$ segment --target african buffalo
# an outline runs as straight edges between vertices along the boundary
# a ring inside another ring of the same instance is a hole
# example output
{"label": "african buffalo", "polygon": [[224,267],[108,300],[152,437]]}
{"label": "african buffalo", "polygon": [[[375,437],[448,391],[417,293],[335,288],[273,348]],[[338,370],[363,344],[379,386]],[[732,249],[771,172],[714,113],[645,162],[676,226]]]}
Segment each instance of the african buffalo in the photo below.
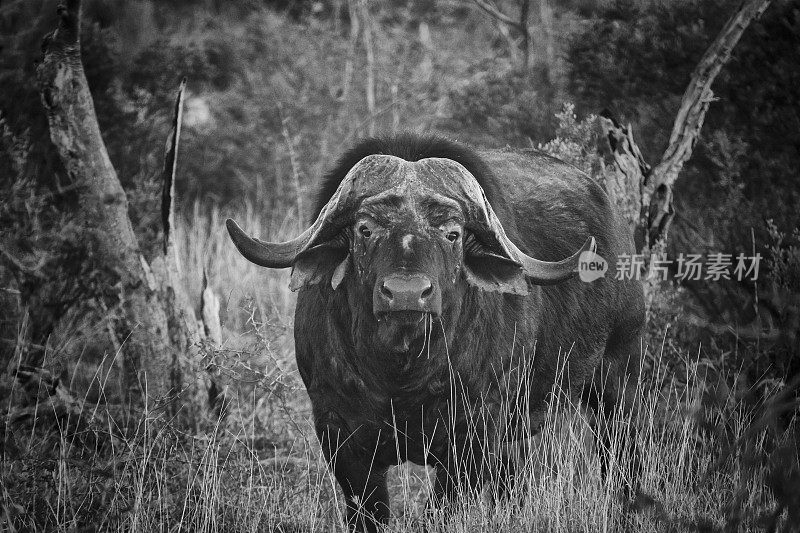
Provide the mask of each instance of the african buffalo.
{"label": "african buffalo", "polygon": [[[314,223],[292,241],[275,243],[248,236],[233,220],[226,220],[229,233],[238,250],[251,262],[270,268],[292,268],[291,289],[299,290],[295,316],[295,343],[298,368],[310,396],[318,439],[346,498],[348,523],[352,529],[372,531],[388,520],[387,468],[407,460],[436,466],[435,503],[454,496],[460,488],[481,486],[489,459],[523,416],[533,430],[543,419],[554,383],[603,413],[628,400],[639,368],[640,338],[644,320],[643,290],[638,281],[613,276],[614,258],[634,252],[631,236],[617,218],[603,189],[582,171],[540,152],[503,150],[476,151],[438,136],[405,135],[363,141],[346,153],[322,181]],[[587,283],[574,276],[581,253],[596,247],[596,253],[611,263],[608,275]]]}

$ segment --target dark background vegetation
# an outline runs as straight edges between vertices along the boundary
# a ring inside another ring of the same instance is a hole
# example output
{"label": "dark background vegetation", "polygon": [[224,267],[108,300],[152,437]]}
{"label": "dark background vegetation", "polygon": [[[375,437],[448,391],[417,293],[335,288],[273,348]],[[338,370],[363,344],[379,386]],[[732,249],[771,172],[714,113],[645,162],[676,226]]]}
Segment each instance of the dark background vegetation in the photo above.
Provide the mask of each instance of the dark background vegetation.
{"label": "dark background vegetation", "polygon": [[[83,58],[106,147],[130,200],[130,214],[146,254],[157,248],[161,164],[175,91],[183,75],[190,79],[177,181],[181,211],[240,210],[247,201],[270,231],[307,213],[316,177],[348,146],[371,131],[436,130],[465,142],[483,146],[537,147],[558,138],[580,144],[576,164],[595,158],[602,139],[585,119],[606,109],[630,125],[647,160],[655,164],[664,148],[691,71],[735,7],[728,0],[551,0],[550,15],[532,14],[532,65],[521,67],[517,52],[492,21],[465,0],[374,1],[367,4],[373,40],[375,106],[371,109],[364,93],[368,66],[362,39],[352,47],[350,10],[343,0],[128,1],[88,0],[84,4]],[[711,104],[699,141],[675,188],[677,217],[667,247],[670,258],[682,253],[760,253],[763,258],[758,282],[665,282],[651,308],[650,345],[666,342],[668,363],[677,371],[699,358],[736,401],[756,406],[800,377],[800,94],[800,1],[778,0],[746,32],[713,87],[717,100]],[[53,28],[54,2],[37,0],[4,0],[0,6],[0,190],[0,222],[4,249],[30,252],[38,249],[61,250],[58,269],[80,271],[81,237],[71,232],[66,213],[77,208],[66,175],[51,144],[34,74],[42,36]],[[0,330],[4,368],[10,361],[23,310],[26,290],[9,269],[0,269]],[[74,293],[105,290],[86,277]],[[26,309],[33,315],[58,315],[60,307],[51,305],[44,310]],[[780,427],[789,427],[795,408],[781,410]],[[44,344],[32,320],[31,342]],[[562,110],[573,103],[576,120]],[[497,2],[513,12],[515,3]]]}
{"label": "dark background vegetation", "polygon": [[[301,197],[310,195],[316,175],[357,138],[367,134],[369,117],[363,95],[365,60],[359,41],[350,81],[342,75],[348,56],[349,13],[346,3],[333,1],[135,2],[87,1],[84,10],[83,56],[103,135],[117,172],[132,201],[131,215],[145,242],[156,243],[154,197],[174,90],[183,74],[190,78],[186,131],[179,161],[178,184],[181,202],[229,205],[255,200],[265,217],[278,221],[298,205],[291,175],[299,181]],[[499,38],[492,21],[466,3],[429,1],[370,4],[376,55],[377,132],[399,129],[437,129],[463,141],[484,145],[528,147],[543,144],[557,135],[556,113],[572,102],[579,119],[607,108],[624,123],[630,123],[647,160],[654,164],[665,146],[689,74],[732,10],[730,2],[716,0],[665,2],[638,0],[552,2],[553,17],[548,27],[533,15],[533,62],[527,71],[509,56],[509,43]],[[800,219],[800,70],[796,66],[800,45],[800,3],[779,0],[748,29],[714,86],[717,99],[711,106],[695,154],[683,170],[676,193],[678,219],[671,234],[669,253],[759,251],[765,258],[762,291],[775,282],[796,293],[797,276],[774,265],[797,261],[797,229]],[[11,190],[18,171],[44,192],[70,185],[51,147],[33,73],[42,36],[53,26],[51,1],[4,1],[1,11],[0,101],[4,137],[1,174],[4,190]],[[687,283],[680,299],[705,321],[732,326],[732,333],[707,340],[729,346],[736,329],[764,313],[778,328],[797,327],[782,309],[763,310],[754,305],[754,285]],[[22,213],[4,205],[3,227],[17,227]],[[421,42],[420,24],[427,25],[433,43]],[[22,143],[26,154],[20,170],[14,168]],[[788,373],[791,361],[776,361]],[[790,352],[798,347],[794,331]],[[69,204],[68,193],[58,199]]]}

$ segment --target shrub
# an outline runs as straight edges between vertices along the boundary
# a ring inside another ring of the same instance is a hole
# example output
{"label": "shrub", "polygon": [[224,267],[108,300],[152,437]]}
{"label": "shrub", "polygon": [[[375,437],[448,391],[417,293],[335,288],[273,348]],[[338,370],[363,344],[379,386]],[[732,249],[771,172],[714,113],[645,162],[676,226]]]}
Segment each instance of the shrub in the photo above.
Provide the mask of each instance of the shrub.
{"label": "shrub", "polygon": [[551,138],[554,130],[554,121],[550,112],[552,95],[536,90],[532,81],[535,74],[511,68],[495,68],[475,75],[468,81],[451,90],[448,96],[451,120],[455,123],[451,129],[465,128],[474,131],[479,131],[494,145],[507,144],[529,146]]}

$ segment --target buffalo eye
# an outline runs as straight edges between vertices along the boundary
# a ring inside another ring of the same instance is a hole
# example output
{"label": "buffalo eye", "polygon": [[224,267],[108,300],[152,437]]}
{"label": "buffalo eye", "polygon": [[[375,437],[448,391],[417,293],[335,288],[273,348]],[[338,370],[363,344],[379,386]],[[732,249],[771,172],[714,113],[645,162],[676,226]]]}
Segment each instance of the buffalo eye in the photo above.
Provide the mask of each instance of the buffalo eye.
{"label": "buffalo eye", "polygon": [[361,225],[359,228],[359,232],[364,238],[368,238],[372,235],[372,231],[365,225]]}
{"label": "buffalo eye", "polygon": [[454,242],[460,237],[460,233],[456,231],[452,231],[446,234],[447,241]]}

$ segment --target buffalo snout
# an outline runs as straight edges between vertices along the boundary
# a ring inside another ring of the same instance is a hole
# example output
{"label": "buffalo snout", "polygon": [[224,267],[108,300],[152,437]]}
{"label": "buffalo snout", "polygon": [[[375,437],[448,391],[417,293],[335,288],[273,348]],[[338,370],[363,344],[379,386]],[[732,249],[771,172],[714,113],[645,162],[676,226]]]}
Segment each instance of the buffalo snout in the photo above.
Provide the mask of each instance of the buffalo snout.
{"label": "buffalo snout", "polygon": [[427,276],[422,274],[391,274],[376,283],[374,294],[374,308],[376,315],[387,313],[406,311],[428,313],[438,316],[441,312],[442,303],[441,298],[441,292],[437,284]]}

